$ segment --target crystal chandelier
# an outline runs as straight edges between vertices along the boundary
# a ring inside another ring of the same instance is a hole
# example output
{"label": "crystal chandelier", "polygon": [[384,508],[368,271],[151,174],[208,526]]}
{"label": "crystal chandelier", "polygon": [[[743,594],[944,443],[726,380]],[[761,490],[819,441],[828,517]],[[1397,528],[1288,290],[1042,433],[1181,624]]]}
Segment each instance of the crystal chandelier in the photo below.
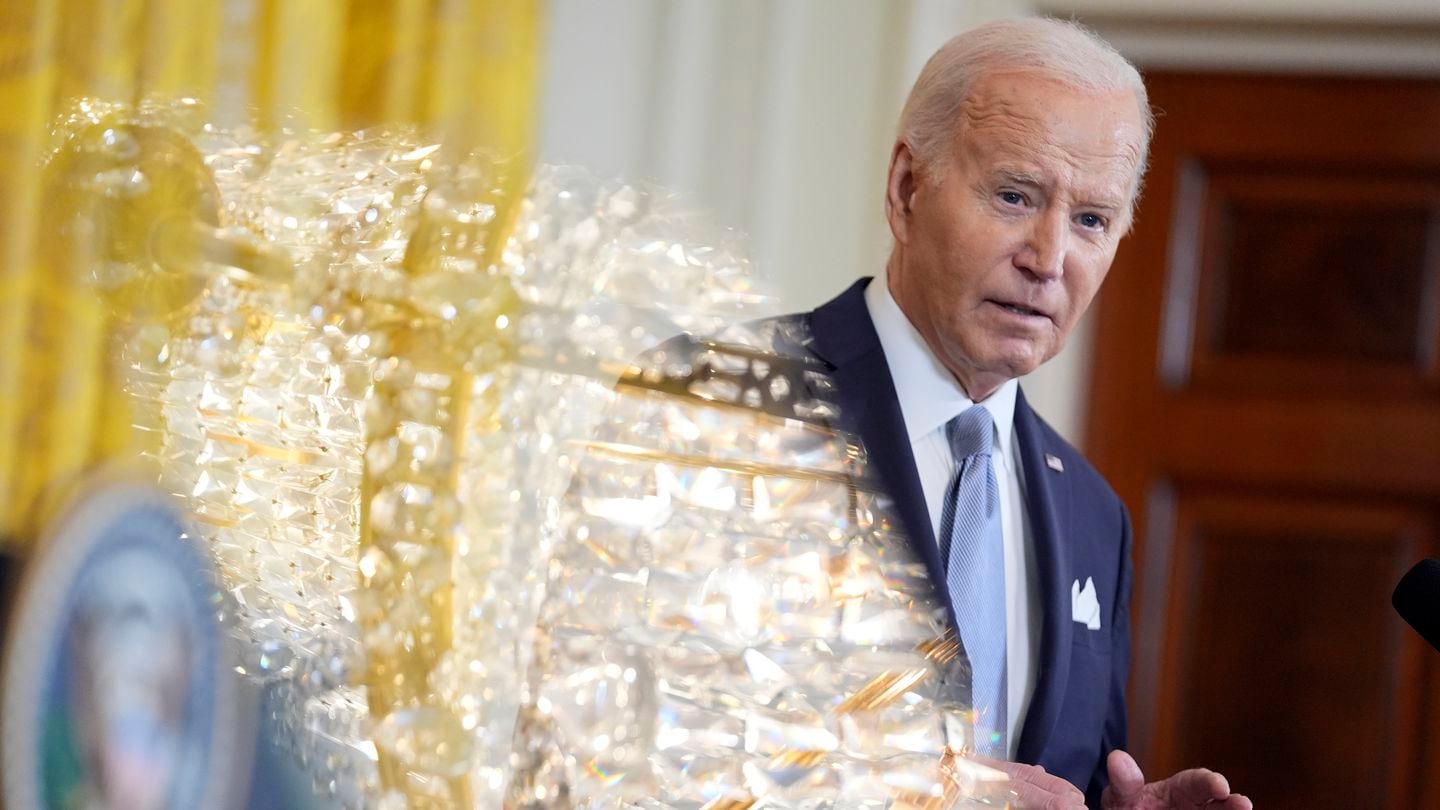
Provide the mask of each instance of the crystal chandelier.
{"label": "crystal chandelier", "polygon": [[[244,639],[245,673],[284,692],[273,723],[346,802],[375,807],[839,807],[942,806],[1005,795],[1001,775],[956,755],[968,747],[967,672],[920,565],[908,552],[855,439],[836,431],[825,367],[807,356],[804,324],[788,319],[747,327],[767,306],[734,239],[662,193],[547,167],[517,196],[504,164],[478,153],[445,162],[438,146],[405,129],[338,134],[286,131],[268,137],[210,126],[191,104],[131,109],[90,102],[65,121],[53,165],[103,161],[106,199],[148,199],[156,187],[200,189],[178,203],[140,208],[168,238],[147,262],[117,261],[111,271],[152,292],[165,316],[138,321],[125,335],[126,384],[164,486],[185,501],[225,579]],[[676,332],[714,336],[663,342]]]}

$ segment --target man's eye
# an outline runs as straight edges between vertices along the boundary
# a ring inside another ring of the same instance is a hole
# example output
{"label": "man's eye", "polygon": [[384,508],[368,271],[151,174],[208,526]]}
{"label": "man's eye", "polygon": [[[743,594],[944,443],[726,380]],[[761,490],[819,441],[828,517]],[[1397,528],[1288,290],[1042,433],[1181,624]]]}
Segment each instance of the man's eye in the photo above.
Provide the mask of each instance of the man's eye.
{"label": "man's eye", "polygon": [[1106,223],[1104,219],[1097,214],[1082,214],[1078,217],[1078,221],[1081,226],[1088,229],[1103,229]]}
{"label": "man's eye", "polygon": [[1018,192],[1010,191],[1003,191],[999,193],[999,199],[1006,204],[1011,205],[1023,205],[1025,200],[1024,196]]}

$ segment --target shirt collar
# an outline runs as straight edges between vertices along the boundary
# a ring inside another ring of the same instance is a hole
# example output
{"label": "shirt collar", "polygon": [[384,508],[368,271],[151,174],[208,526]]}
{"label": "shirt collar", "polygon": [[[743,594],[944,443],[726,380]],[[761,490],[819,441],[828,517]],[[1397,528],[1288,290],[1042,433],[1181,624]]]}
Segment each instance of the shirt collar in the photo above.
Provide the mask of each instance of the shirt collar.
{"label": "shirt collar", "polygon": [[[940,362],[892,297],[885,277],[877,277],[865,289],[865,300],[888,365],[906,426],[909,440],[913,443],[939,428],[974,404],[953,376]],[[997,447],[1007,455],[1011,446],[1018,380],[1010,379],[980,404],[989,410],[997,430]]]}

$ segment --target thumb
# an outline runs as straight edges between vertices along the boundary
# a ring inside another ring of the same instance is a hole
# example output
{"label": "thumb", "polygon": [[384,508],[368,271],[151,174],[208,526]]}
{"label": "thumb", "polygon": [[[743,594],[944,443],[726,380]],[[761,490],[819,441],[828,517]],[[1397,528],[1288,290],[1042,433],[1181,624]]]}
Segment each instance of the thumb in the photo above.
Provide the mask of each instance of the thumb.
{"label": "thumb", "polygon": [[1144,775],[1135,760],[1126,752],[1117,749],[1111,752],[1107,759],[1107,769],[1110,785],[1105,791],[1102,800],[1102,807],[1106,810],[1121,810],[1135,806],[1141,798],[1144,790]]}

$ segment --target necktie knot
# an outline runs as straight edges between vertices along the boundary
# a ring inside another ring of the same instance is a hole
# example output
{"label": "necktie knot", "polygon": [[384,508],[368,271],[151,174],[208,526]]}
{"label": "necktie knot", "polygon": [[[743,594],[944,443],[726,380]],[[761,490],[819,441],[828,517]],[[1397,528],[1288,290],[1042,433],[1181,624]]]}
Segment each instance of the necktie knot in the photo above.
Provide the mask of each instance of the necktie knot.
{"label": "necktie knot", "polygon": [[970,408],[951,419],[946,425],[946,435],[956,461],[976,455],[990,455],[992,451],[992,438],[994,430],[994,422],[988,410],[980,405],[972,405]]}

